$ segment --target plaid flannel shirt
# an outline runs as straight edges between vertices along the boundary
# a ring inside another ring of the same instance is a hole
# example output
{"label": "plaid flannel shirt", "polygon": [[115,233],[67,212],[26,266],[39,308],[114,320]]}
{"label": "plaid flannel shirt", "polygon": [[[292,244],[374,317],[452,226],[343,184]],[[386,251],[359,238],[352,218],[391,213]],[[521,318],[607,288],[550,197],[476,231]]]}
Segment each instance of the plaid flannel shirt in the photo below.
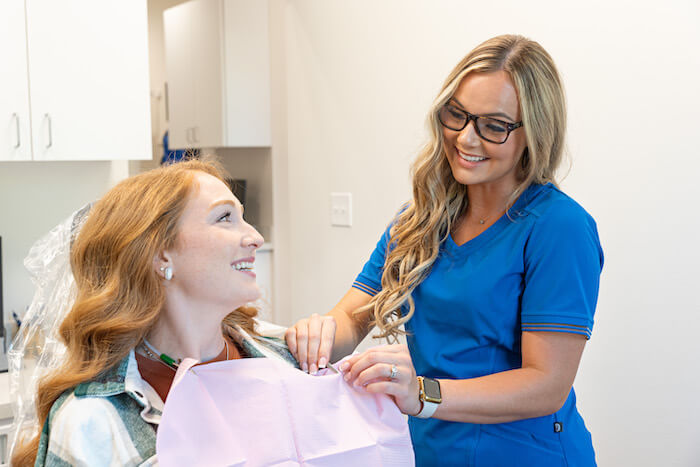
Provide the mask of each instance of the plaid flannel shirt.
{"label": "plaid flannel shirt", "polygon": [[[161,419],[164,404],[154,389],[140,375],[133,349],[124,360],[95,379],[81,384],[61,395],[53,405],[42,430],[35,466],[158,466],[156,455],[156,431]],[[298,367],[297,362],[280,339],[262,338],[258,343],[280,355],[288,362]],[[265,356],[244,338],[242,343],[244,352],[251,357],[258,358]]]}

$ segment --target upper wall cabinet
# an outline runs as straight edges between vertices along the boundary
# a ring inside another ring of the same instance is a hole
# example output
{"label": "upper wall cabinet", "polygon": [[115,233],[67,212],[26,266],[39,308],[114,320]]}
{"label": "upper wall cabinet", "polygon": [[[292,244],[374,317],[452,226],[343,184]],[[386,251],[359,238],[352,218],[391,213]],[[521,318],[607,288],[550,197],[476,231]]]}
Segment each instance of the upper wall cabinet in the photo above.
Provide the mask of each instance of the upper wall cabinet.
{"label": "upper wall cabinet", "polygon": [[0,27],[0,61],[3,65],[0,74],[0,160],[31,160],[31,146],[30,119],[27,68],[26,35],[25,22],[24,0],[2,0],[0,4],[0,18],[2,18],[2,27]]}
{"label": "upper wall cabinet", "polygon": [[192,0],[164,11],[166,71],[168,85],[169,147],[174,148],[235,147],[257,147],[270,146],[270,97],[268,15],[268,0]]}
{"label": "upper wall cabinet", "polygon": [[11,28],[1,32],[0,57],[11,65],[3,73],[0,89],[0,130],[0,160],[87,160],[152,159],[152,154],[148,63],[147,0],[124,0],[117,2],[84,0],[3,0],[0,16],[10,15],[5,23]]}

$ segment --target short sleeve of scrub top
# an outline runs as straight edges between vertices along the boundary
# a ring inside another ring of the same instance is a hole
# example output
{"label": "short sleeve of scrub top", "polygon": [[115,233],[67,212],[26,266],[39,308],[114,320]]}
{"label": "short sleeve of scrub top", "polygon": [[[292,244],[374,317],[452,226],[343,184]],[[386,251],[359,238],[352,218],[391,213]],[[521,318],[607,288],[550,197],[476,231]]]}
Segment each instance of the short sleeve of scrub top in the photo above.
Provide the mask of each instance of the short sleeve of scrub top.
{"label": "short sleeve of scrub top", "polygon": [[379,240],[369,259],[365,264],[362,271],[353,284],[352,287],[362,291],[372,296],[376,295],[381,289],[381,277],[383,273],[383,269],[386,256],[387,248],[390,238],[390,230],[393,224],[390,224],[385,231]]}
{"label": "short sleeve of scrub top", "polygon": [[571,203],[561,201],[551,204],[535,223],[524,249],[525,274],[521,308],[522,330],[577,333],[590,338],[599,289],[599,278],[603,262],[603,257],[595,222],[581,207],[572,208]]}

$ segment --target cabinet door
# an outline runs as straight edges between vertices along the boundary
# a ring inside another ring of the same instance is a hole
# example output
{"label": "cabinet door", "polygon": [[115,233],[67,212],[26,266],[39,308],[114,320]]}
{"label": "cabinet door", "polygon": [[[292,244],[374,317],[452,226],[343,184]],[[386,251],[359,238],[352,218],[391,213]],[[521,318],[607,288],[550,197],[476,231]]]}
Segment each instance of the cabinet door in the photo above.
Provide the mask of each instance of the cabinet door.
{"label": "cabinet door", "polygon": [[89,0],[26,0],[28,49],[34,160],[87,160],[152,159],[148,68],[147,9],[146,0],[123,0],[116,2]]}
{"label": "cabinet door", "polygon": [[171,148],[244,147],[270,146],[270,130],[268,9],[267,0],[192,0],[166,10],[164,16],[166,36],[166,64],[170,106],[169,119]]}
{"label": "cabinet door", "polygon": [[191,2],[193,7],[193,12],[190,18],[192,26],[192,34],[193,66],[192,70],[194,90],[194,147],[200,148],[207,147],[219,147],[224,146],[223,133],[224,128],[223,117],[224,108],[223,79],[223,7],[222,1],[204,0],[196,0]]}
{"label": "cabinet door", "polygon": [[165,10],[163,14],[164,28],[166,68],[166,77],[168,85],[168,119],[169,149],[183,149],[192,147],[194,140],[194,105],[195,95],[193,83],[194,74],[200,72],[193,67],[192,48],[192,24],[191,19],[194,8],[192,2],[187,2]]}
{"label": "cabinet door", "polygon": [[1,65],[0,82],[0,160],[31,160],[30,120],[27,69],[24,0],[2,0],[0,4],[0,61]]}
{"label": "cabinet door", "polygon": [[227,113],[226,124],[226,146],[237,146],[250,147],[271,146],[270,128],[270,73],[269,56],[270,52],[268,32],[268,0],[226,0],[224,8],[225,12],[225,49],[226,104]]}

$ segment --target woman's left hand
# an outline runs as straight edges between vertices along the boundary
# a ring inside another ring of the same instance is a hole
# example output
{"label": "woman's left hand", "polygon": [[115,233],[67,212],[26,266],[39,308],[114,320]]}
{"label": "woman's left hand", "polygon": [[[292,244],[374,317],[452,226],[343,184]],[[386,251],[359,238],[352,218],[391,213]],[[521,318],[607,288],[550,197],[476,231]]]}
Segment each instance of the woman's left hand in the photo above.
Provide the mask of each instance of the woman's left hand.
{"label": "woman's left hand", "polygon": [[401,411],[408,415],[416,415],[421,409],[421,403],[419,399],[419,387],[414,367],[407,346],[394,344],[374,347],[343,362],[340,369],[343,371],[345,380],[349,383],[370,393],[383,393],[391,396]]}

